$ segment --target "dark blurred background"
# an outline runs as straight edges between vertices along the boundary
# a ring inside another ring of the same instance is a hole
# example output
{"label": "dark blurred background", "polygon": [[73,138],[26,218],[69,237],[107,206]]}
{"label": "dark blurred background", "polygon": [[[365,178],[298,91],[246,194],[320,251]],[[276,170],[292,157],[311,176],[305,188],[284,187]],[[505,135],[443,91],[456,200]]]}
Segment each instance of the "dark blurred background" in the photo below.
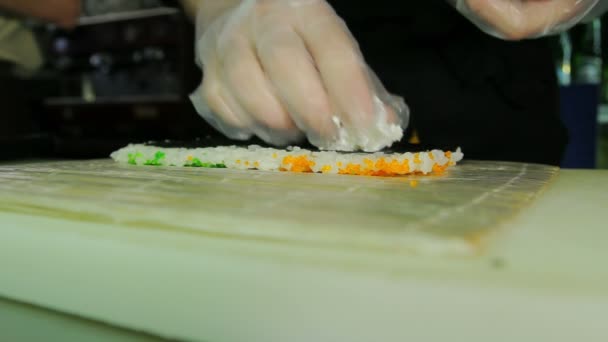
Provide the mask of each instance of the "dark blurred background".
{"label": "dark blurred background", "polygon": [[608,168],[608,17],[606,15],[590,23],[578,25],[569,31],[553,37],[554,55],[556,70],[560,84],[561,100],[561,116],[569,131],[569,144],[562,165],[568,168]]}
{"label": "dark blurred background", "polygon": [[164,139],[190,140],[214,133],[196,113],[188,100],[188,95],[201,82],[201,74],[194,62],[194,26],[176,1],[148,0],[85,0],[83,4],[82,18],[76,28],[68,31],[45,25],[35,26],[36,34],[45,56],[45,66],[32,78],[21,82],[17,96],[26,95],[32,107],[34,128],[17,136],[11,135],[2,142],[6,157],[27,157],[88,158],[106,157],[112,151],[128,143]]}
{"label": "dark blurred background", "polygon": [[[33,113],[30,122],[21,121],[6,124],[3,129],[14,134],[0,134],[1,158],[99,158],[128,143],[167,139],[185,141],[208,137],[222,138],[196,114],[187,97],[200,84],[201,74],[194,62],[194,26],[176,1],[150,0],[84,0],[81,20],[74,30],[67,31],[48,25],[35,24],[37,38],[45,56],[45,66],[34,77],[1,90],[17,96],[27,96]],[[569,32],[554,37],[556,72],[560,78],[562,116],[570,132],[570,144],[563,165],[567,167],[590,168],[608,168],[608,87],[604,86],[608,79],[608,16],[588,24],[578,26]]]}

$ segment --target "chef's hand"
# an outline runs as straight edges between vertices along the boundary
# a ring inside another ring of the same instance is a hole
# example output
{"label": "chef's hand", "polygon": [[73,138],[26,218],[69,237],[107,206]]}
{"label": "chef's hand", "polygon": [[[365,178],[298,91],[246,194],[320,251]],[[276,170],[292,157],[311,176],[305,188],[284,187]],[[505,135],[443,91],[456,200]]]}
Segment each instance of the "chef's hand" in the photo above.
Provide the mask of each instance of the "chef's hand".
{"label": "chef's hand", "polygon": [[366,64],[357,44],[343,21],[325,0],[252,0],[234,1],[216,15],[209,15],[213,7],[222,7],[218,1],[208,0],[201,5],[197,21],[197,55],[204,72],[203,85],[190,96],[198,112],[214,127],[233,139],[245,140],[256,135],[270,144],[283,145],[296,142],[306,136],[312,144],[323,149],[376,151],[400,139],[409,118],[409,111],[403,100],[389,94]]}
{"label": "chef's hand", "polygon": [[598,2],[598,0],[448,0],[463,14],[483,30],[488,33],[503,39],[516,40],[531,38],[547,35],[566,30],[578,23]]}

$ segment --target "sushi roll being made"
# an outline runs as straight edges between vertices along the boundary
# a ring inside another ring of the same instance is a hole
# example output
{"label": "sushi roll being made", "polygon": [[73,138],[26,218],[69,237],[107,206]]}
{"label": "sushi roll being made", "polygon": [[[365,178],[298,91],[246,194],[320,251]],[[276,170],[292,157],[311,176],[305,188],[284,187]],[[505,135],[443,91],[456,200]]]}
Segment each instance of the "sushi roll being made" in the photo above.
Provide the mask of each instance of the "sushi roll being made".
{"label": "sushi roll being made", "polygon": [[455,165],[463,159],[463,154],[460,149],[449,151],[434,150],[425,152],[413,153],[344,153],[329,151],[312,151],[296,147],[285,149],[266,148],[255,145],[247,147],[228,146],[218,147],[186,148],[167,148],[150,145],[138,144],[131,144],[115,152],[111,156],[116,162],[134,165],[216,168],[226,168],[231,169],[294,172],[375,176],[395,176],[415,174],[440,174],[450,167]]}

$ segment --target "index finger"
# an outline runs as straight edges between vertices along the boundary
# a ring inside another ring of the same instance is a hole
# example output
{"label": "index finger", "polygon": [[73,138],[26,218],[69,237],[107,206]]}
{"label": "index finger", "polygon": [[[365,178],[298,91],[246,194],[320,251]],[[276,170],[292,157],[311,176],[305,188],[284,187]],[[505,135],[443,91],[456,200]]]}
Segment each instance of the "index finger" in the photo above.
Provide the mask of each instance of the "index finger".
{"label": "index finger", "polygon": [[374,106],[372,88],[365,63],[356,42],[349,32],[347,27],[328,4],[321,2],[317,5],[301,7],[299,14],[300,18],[314,18],[314,20],[298,20],[296,28],[304,40],[310,53],[314,60],[336,115],[345,126],[361,129],[368,126],[373,122]]}

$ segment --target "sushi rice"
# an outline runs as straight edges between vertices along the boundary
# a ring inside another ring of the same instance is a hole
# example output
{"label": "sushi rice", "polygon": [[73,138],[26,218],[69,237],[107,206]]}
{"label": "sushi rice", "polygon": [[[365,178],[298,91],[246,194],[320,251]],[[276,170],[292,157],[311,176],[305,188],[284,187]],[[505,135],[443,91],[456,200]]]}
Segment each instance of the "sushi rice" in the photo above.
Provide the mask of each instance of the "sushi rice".
{"label": "sushi rice", "polygon": [[132,144],[114,152],[111,156],[116,162],[135,165],[218,168],[224,168],[246,170],[280,171],[377,176],[393,176],[413,174],[438,174],[455,165],[464,158],[460,148],[453,152],[436,150],[418,153],[344,153],[328,151],[312,151],[296,147],[285,149],[266,148],[258,146],[240,147],[232,146],[196,148],[166,148],[147,145]]}

